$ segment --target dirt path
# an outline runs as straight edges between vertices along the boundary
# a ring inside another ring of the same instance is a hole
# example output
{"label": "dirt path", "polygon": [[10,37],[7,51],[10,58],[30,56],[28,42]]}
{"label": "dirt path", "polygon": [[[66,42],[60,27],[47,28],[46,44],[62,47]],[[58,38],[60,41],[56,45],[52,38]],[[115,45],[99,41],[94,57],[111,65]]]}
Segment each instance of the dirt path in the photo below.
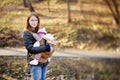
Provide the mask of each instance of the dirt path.
{"label": "dirt path", "polygon": [[[80,50],[55,50],[54,55],[53,53],[53,57],[74,57],[89,58],[120,58],[120,52],[110,51],[94,51]],[[27,50],[23,48],[17,49],[19,48],[0,48],[0,56],[11,56],[15,55],[16,56],[26,56],[27,51],[25,51]]]}

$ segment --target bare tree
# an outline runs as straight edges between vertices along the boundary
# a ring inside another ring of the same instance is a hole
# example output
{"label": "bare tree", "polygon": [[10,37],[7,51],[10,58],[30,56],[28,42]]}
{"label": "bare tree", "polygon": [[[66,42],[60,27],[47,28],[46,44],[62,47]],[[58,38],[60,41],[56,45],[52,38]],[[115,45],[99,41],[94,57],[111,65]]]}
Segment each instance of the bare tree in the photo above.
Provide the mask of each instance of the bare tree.
{"label": "bare tree", "polygon": [[49,13],[51,11],[50,8],[50,0],[47,0],[48,9]]}
{"label": "bare tree", "polygon": [[71,14],[70,5],[70,0],[67,0],[67,4],[68,16],[68,23],[72,22],[71,18]]}
{"label": "bare tree", "polygon": [[41,0],[34,0],[37,2],[43,1]]}
{"label": "bare tree", "polygon": [[81,14],[83,11],[83,0],[78,0],[78,4]]}
{"label": "bare tree", "polygon": [[24,7],[28,7],[31,12],[35,12],[35,11],[30,1],[31,0],[23,0]]}
{"label": "bare tree", "polygon": [[105,0],[106,3],[111,11],[115,21],[118,27],[120,28],[120,14],[118,2],[117,1],[119,0]]}
{"label": "bare tree", "polygon": [[26,0],[23,0],[23,3],[24,7],[28,7],[28,3],[27,5]]}

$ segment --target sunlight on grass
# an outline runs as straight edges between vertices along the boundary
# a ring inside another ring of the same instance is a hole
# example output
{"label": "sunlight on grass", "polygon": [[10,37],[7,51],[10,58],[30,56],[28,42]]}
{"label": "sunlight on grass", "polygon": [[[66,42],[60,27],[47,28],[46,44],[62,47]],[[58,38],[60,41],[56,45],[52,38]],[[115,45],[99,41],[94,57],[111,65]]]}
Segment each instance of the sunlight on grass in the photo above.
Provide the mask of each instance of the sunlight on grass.
{"label": "sunlight on grass", "polygon": [[56,18],[58,19],[48,19],[44,20],[46,19],[41,19],[41,25],[60,25],[66,23],[68,21],[66,19],[62,19]]}
{"label": "sunlight on grass", "polygon": [[6,75],[1,76],[6,80],[15,80],[17,79]]}
{"label": "sunlight on grass", "polygon": [[11,11],[13,12],[8,12],[7,14],[2,16],[0,19],[0,24],[1,24],[0,28],[6,27],[16,30],[22,31],[26,24],[26,20],[28,15],[28,12],[24,11]]}
{"label": "sunlight on grass", "polygon": [[19,0],[19,2],[16,0],[0,0],[0,8],[7,6],[5,5],[10,5],[22,2],[22,0]]}

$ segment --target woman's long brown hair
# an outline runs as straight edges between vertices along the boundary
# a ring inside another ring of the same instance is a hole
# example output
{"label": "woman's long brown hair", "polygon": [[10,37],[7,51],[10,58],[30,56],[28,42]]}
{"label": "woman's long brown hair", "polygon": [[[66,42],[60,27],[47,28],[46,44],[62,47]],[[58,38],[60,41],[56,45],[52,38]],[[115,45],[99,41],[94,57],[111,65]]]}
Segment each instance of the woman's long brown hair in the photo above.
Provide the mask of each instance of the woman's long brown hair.
{"label": "woman's long brown hair", "polygon": [[38,15],[34,13],[33,13],[27,18],[27,22],[26,29],[24,30],[31,31],[32,31],[32,28],[29,23],[29,20],[31,16],[35,16],[38,20],[38,24],[35,28],[35,31],[38,31],[39,27],[40,20]]}

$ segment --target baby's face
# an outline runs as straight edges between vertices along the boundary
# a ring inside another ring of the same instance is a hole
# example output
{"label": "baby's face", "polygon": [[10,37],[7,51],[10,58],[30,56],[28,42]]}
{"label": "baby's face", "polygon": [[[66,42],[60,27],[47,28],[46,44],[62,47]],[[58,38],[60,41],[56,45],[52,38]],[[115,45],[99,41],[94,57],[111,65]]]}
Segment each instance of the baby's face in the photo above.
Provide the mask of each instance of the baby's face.
{"label": "baby's face", "polygon": [[40,38],[43,34],[38,34]]}
{"label": "baby's face", "polygon": [[46,40],[42,39],[38,42],[40,42],[40,45],[45,45],[45,41]]}
{"label": "baby's face", "polygon": [[40,41],[40,45],[45,45],[44,40],[45,39],[41,39]]}

